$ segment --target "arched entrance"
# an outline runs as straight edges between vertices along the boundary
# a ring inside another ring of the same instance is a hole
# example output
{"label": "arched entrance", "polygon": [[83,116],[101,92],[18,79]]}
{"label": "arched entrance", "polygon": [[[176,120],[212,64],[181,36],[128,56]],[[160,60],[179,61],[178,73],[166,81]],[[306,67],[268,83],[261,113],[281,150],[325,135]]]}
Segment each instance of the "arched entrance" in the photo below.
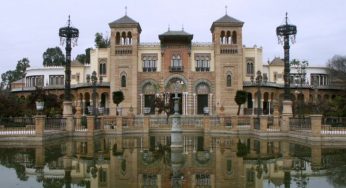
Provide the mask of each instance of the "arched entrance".
{"label": "arched entrance", "polygon": [[209,92],[210,94],[210,89],[208,85],[206,83],[202,82],[203,83],[199,83],[196,87],[197,101],[197,114],[204,114],[209,113],[208,104],[209,104],[208,97]]}

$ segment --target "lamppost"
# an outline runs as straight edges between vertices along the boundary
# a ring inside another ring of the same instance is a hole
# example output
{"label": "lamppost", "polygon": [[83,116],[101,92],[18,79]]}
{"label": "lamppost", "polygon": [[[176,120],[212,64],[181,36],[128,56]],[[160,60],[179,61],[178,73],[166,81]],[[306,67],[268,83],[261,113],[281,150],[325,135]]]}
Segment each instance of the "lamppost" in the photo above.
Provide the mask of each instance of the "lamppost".
{"label": "lamppost", "polygon": [[299,77],[300,91],[298,91],[298,117],[300,118],[304,118],[304,105],[303,107],[304,103],[303,92],[302,87],[304,82],[305,84],[306,70],[307,65],[308,67],[308,63],[307,61],[303,61],[295,68],[297,68],[297,72]]}
{"label": "lamppost", "polygon": [[96,123],[98,112],[97,114],[96,101],[96,84],[98,79],[96,75],[96,71],[93,71],[92,74],[91,78],[93,91],[92,93],[93,103],[93,109],[94,123],[95,127],[97,125]]}
{"label": "lamppost", "polygon": [[71,26],[70,15],[68,18],[68,25],[59,29],[59,34],[62,46],[64,42],[66,42],[66,46],[65,48],[66,52],[65,73],[65,77],[64,98],[64,110],[63,114],[66,115],[71,115],[72,113],[71,91],[70,82],[71,84],[71,57],[72,45],[76,45],[77,43],[78,38],[79,34],[79,30],[78,29]]}
{"label": "lamppost", "polygon": [[253,85],[255,83],[257,87],[257,103],[258,101],[257,106],[257,123],[259,123],[259,115],[262,114],[261,105],[261,87],[262,83],[266,84],[268,79],[267,77],[264,73],[263,77],[262,74],[260,70],[258,70],[256,74],[256,78],[253,77],[255,76],[251,76],[251,81]]}
{"label": "lamppost", "polygon": [[284,47],[284,100],[289,101],[290,101],[290,67],[289,60],[290,38],[292,43],[296,42],[295,41],[295,36],[297,32],[297,29],[295,25],[288,24],[288,16],[287,18],[288,13],[286,12],[285,24],[281,25],[276,28],[276,33],[278,37],[278,40],[280,44],[284,44],[283,49]]}

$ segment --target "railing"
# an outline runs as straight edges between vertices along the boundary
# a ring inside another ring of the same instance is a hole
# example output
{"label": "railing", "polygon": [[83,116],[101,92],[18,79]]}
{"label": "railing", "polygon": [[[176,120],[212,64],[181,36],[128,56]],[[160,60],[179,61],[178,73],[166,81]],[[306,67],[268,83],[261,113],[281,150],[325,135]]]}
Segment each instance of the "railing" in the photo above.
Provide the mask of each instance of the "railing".
{"label": "railing", "polygon": [[219,126],[221,124],[220,121],[220,117],[216,116],[209,116],[209,120],[210,126]]}
{"label": "railing", "polygon": [[260,118],[255,117],[254,119],[253,117],[254,123],[254,129],[259,130],[260,130]]}
{"label": "railing", "polygon": [[28,125],[35,125],[35,119],[32,117],[11,117],[7,118],[0,118],[0,127],[12,128],[15,127],[26,127]]}
{"label": "railing", "polygon": [[26,135],[35,135],[35,126],[29,125],[31,126],[21,127],[10,127],[6,128],[4,127],[0,127],[0,135],[19,135],[17,136]]}
{"label": "railing", "polygon": [[297,130],[311,130],[311,119],[308,117],[304,117],[306,118],[290,118],[289,121],[290,130],[294,131]]}
{"label": "railing", "polygon": [[55,118],[47,117],[45,120],[45,130],[65,130],[66,126],[66,118]]}
{"label": "railing", "polygon": [[115,130],[116,128],[116,117],[105,117],[103,118],[104,128],[106,130]]}
{"label": "railing", "polygon": [[322,125],[321,132],[321,134],[328,135],[345,135],[346,133],[346,127],[335,127],[328,125]]}
{"label": "railing", "polygon": [[169,71],[172,72],[183,72],[184,70],[184,66],[169,66]]}
{"label": "railing", "polygon": [[333,127],[346,127],[346,117],[323,117],[322,120],[322,124],[327,125],[331,125]]}
{"label": "railing", "polygon": [[165,116],[161,116],[163,117],[150,117],[149,121],[150,123],[150,128],[170,128],[172,123],[172,119],[170,118],[166,119],[168,118]]}
{"label": "railing", "polygon": [[75,131],[79,132],[80,131],[87,131],[87,120],[86,116],[82,116],[81,118],[74,118],[74,123]]}

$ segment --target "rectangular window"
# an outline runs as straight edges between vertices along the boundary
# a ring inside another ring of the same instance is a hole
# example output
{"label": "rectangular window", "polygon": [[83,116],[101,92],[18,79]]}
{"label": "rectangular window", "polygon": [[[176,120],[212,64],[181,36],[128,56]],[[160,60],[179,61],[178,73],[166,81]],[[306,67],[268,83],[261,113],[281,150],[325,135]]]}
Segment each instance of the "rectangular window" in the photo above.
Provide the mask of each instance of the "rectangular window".
{"label": "rectangular window", "polygon": [[198,72],[209,72],[210,70],[210,54],[208,53],[196,53],[195,56],[195,70]]}

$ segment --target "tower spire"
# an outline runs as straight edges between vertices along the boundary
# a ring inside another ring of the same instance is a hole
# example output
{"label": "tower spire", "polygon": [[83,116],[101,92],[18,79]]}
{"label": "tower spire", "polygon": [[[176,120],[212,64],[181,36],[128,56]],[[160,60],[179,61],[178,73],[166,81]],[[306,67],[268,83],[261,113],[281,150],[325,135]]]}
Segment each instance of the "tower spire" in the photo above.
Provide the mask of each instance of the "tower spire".
{"label": "tower spire", "polygon": [[125,6],[125,16],[127,16],[127,6]]}
{"label": "tower spire", "polygon": [[227,4],[226,6],[225,4],[225,13],[227,16],[228,9],[227,11],[228,7]]}

